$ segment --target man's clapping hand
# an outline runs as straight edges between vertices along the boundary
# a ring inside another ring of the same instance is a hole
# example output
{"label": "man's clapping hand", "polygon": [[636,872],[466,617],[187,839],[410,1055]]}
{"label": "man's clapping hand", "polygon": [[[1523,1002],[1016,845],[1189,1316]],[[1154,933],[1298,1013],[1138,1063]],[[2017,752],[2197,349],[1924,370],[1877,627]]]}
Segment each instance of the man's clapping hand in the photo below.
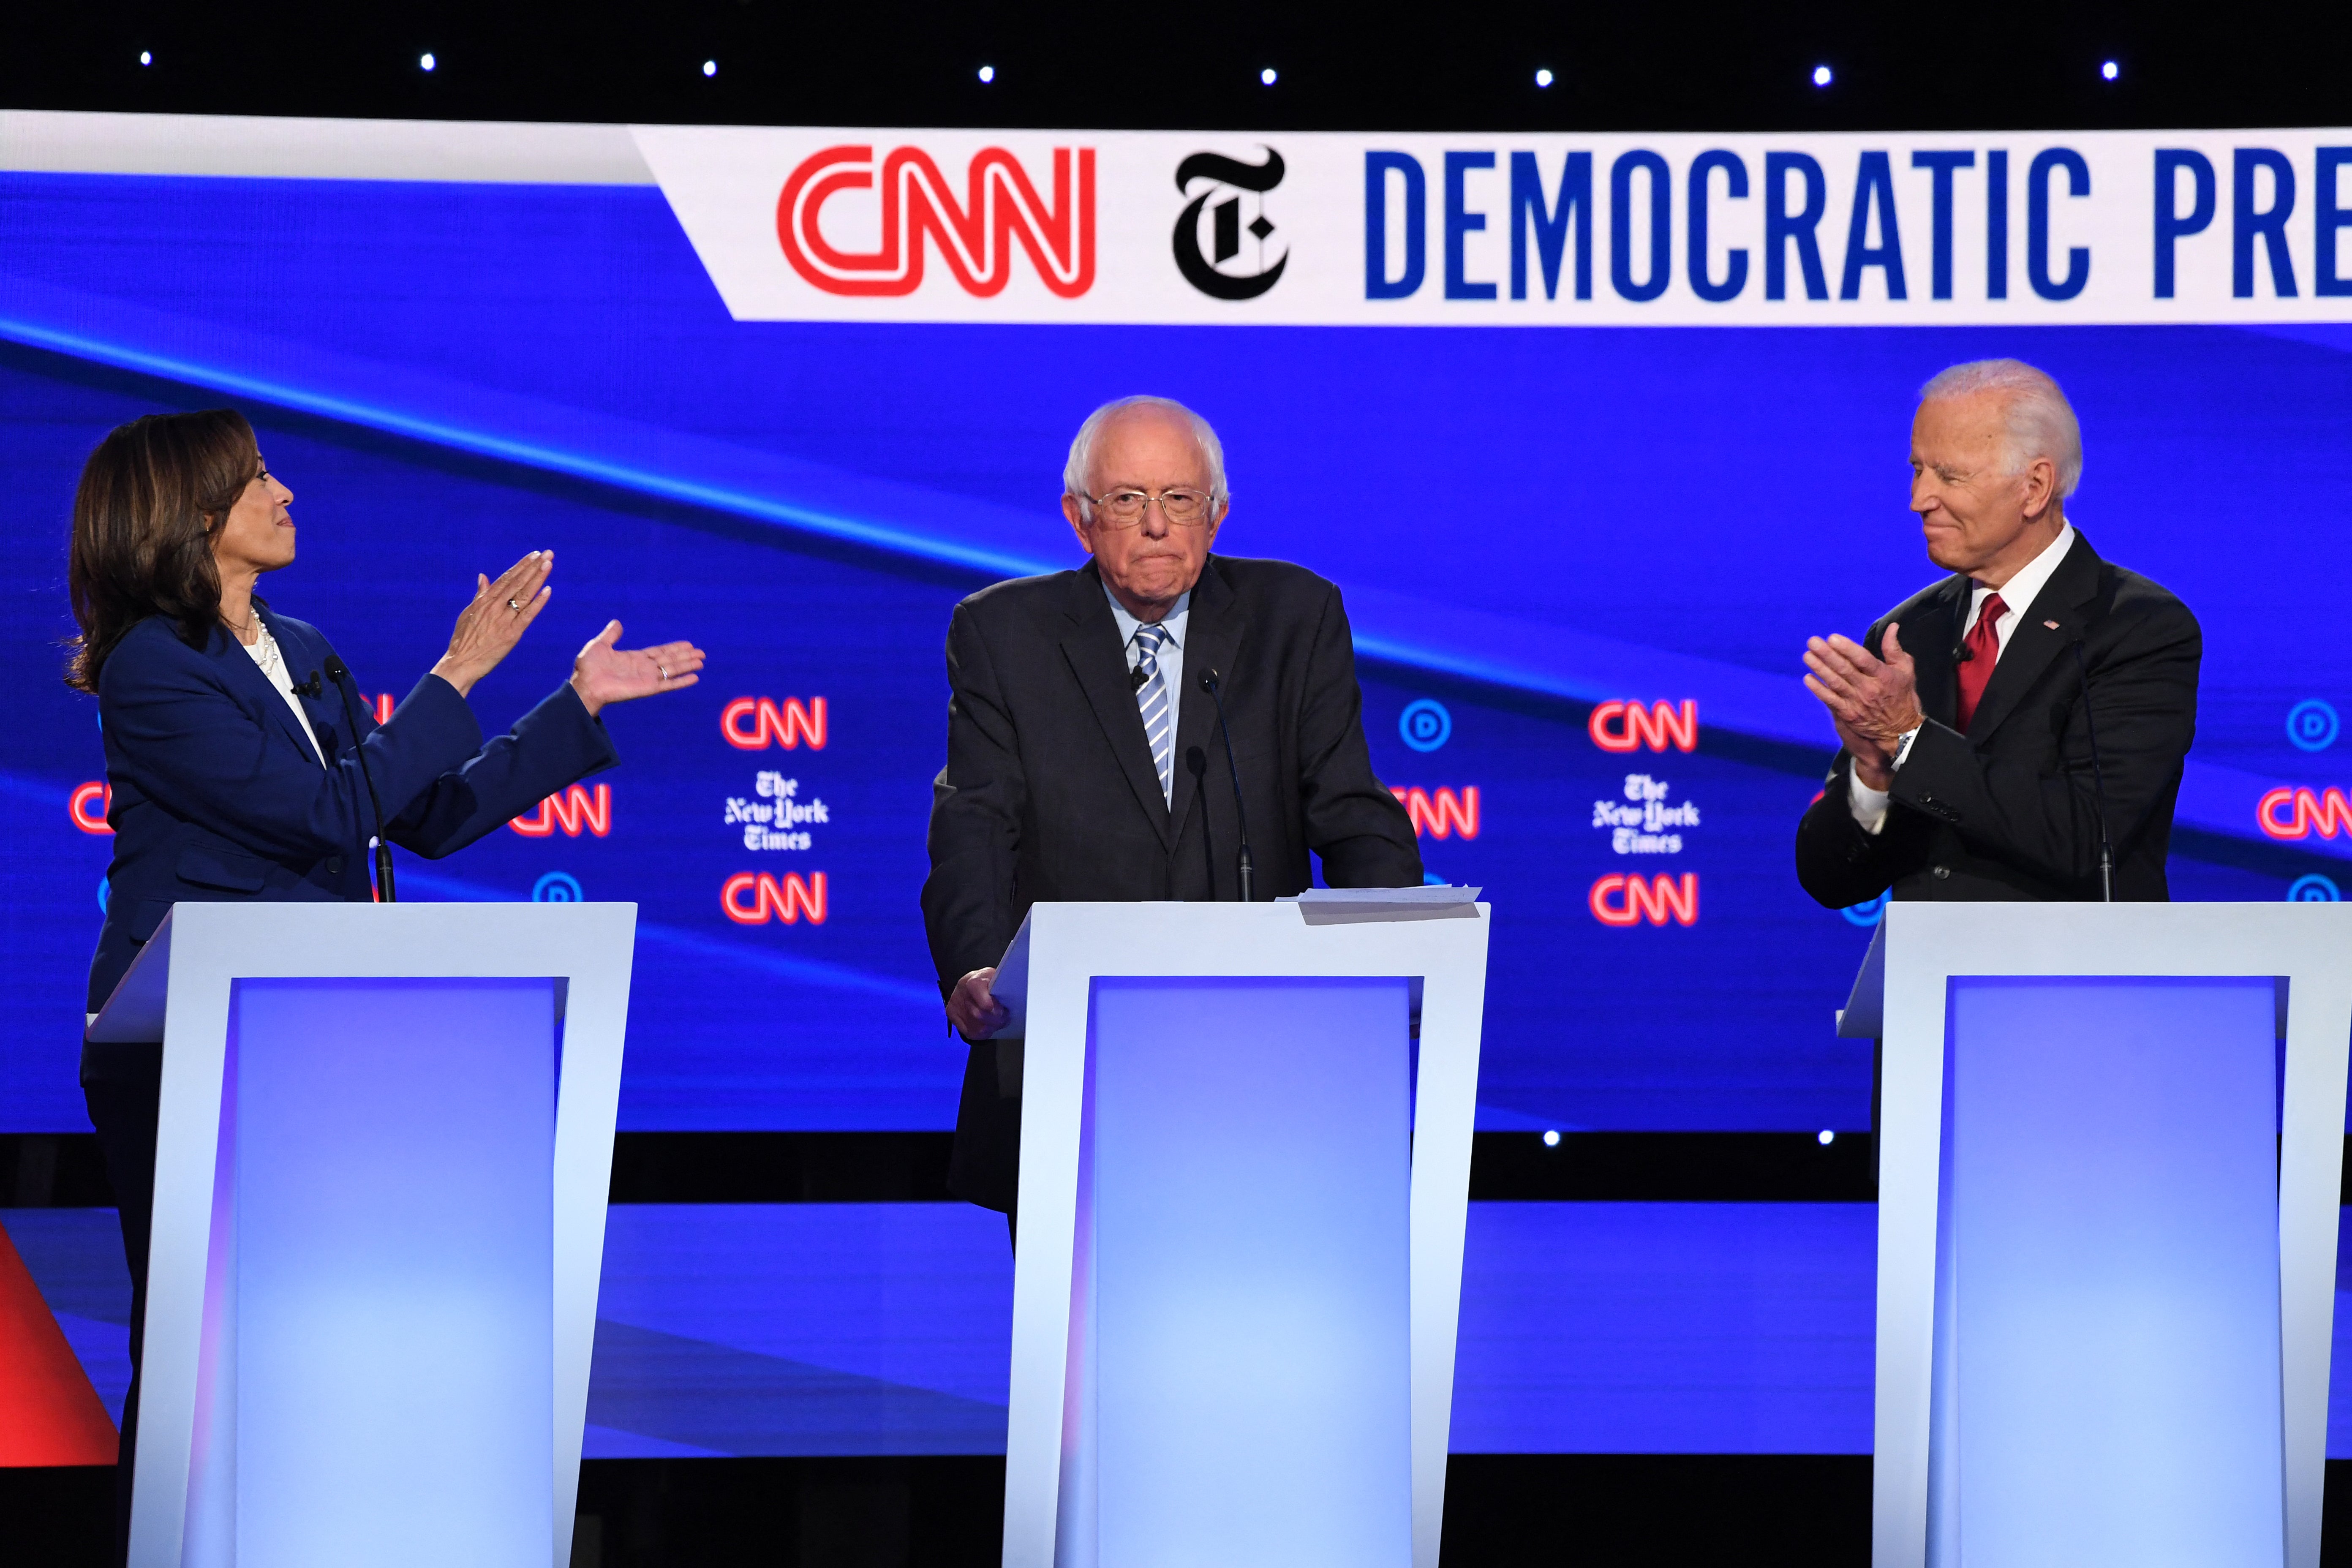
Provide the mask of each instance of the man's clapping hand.
{"label": "man's clapping hand", "polygon": [[1883,639],[1884,658],[1874,657],[1864,647],[1842,635],[1808,640],[1805,687],[1829,710],[1840,740],[1853,756],[1855,776],[1866,787],[1885,791],[1891,782],[1894,759],[1902,736],[1926,721],[1917,697],[1914,662],[1899,643],[1899,625],[1889,623]]}

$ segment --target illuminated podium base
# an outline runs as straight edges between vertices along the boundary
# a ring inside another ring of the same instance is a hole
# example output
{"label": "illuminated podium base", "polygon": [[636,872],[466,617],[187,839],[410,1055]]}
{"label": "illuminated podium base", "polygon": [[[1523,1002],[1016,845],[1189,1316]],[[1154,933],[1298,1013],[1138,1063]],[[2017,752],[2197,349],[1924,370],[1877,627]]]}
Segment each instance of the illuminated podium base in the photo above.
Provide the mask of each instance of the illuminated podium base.
{"label": "illuminated podium base", "polygon": [[179,904],[90,1030],[100,1041],[165,1042],[130,1559],[135,1568],[304,1568],[429,1563],[447,1568],[562,1568],[570,1555],[635,917],[626,904]]}
{"label": "illuminated podium base", "polygon": [[1889,904],[1839,1032],[1882,1041],[1874,1553],[1875,1568],[2317,1568],[2352,986],[2352,905]]}
{"label": "illuminated podium base", "polygon": [[1225,1568],[1437,1568],[1487,932],[1486,906],[1354,908],[1170,903],[1035,906],[1000,969],[996,993],[1015,1006],[1024,1110],[1003,1555],[1007,1568],[1135,1568],[1214,1563]]}

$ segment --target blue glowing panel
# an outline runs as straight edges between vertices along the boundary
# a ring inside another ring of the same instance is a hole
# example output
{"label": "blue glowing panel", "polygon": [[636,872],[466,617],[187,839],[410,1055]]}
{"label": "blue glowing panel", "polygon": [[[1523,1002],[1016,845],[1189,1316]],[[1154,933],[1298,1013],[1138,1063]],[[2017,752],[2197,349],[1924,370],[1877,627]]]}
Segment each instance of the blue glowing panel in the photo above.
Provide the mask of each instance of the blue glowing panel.
{"label": "blue glowing panel", "polygon": [[1103,1563],[1404,1564],[1412,1560],[1408,984],[1404,981],[1103,980],[1095,982],[1091,1024],[1094,1440],[1097,1549]]}
{"label": "blue glowing panel", "polygon": [[2277,1565],[2283,1559],[2274,984],[2268,977],[2243,981],[1955,980],[1952,1007],[1949,1292],[1938,1288],[1952,1365],[1937,1381],[1955,1407],[1937,1431],[1958,1448],[1938,1465],[1943,1517],[1973,1558],[2027,1566],[2111,1560],[2154,1565]]}
{"label": "blue glowing panel", "polygon": [[555,1000],[552,981],[246,981],[236,984],[225,1123],[234,1126],[233,1349],[223,1346],[235,1380],[233,1561],[269,1568],[316,1563],[328,1542],[340,1562],[524,1563],[550,1553],[553,1383],[552,1156],[555,1102]]}

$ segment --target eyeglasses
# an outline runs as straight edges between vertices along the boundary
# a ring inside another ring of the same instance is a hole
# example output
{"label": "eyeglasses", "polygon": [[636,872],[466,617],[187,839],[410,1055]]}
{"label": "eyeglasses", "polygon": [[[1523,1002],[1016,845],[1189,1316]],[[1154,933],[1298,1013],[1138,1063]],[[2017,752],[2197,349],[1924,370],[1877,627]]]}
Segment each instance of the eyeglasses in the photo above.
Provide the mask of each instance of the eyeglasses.
{"label": "eyeglasses", "polygon": [[1110,527],[1124,528],[1139,525],[1151,504],[1157,501],[1166,521],[1174,527],[1199,527],[1208,521],[1213,499],[1198,490],[1178,488],[1155,494],[1134,489],[1118,489],[1099,497],[1090,496],[1087,498]]}

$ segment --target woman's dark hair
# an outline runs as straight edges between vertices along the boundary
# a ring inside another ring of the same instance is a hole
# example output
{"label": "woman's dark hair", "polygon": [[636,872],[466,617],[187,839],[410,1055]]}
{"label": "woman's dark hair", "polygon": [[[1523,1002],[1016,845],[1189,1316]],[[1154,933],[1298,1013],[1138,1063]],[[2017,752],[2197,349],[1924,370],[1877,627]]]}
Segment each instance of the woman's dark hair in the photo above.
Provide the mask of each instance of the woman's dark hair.
{"label": "woman's dark hair", "polygon": [[211,547],[236,500],[261,469],[256,437],[246,417],[231,409],[143,416],[112,430],[86,460],[75,498],[68,568],[69,600],[81,634],[72,641],[67,684],[95,694],[104,663],[127,633],[142,619],[158,614],[173,619],[179,637],[193,648],[205,647],[217,621],[222,590]]}

